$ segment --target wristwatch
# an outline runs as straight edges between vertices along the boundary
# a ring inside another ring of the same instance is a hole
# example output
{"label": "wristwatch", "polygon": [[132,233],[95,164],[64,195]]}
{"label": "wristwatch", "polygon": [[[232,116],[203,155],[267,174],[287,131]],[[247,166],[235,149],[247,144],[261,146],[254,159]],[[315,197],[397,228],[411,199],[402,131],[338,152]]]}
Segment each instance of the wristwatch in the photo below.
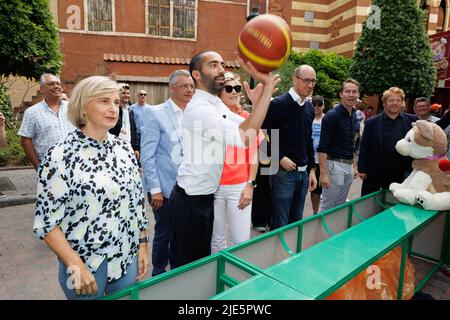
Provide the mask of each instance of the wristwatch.
{"label": "wristwatch", "polygon": [[140,238],[139,239],[139,244],[146,243],[150,242],[149,241],[149,237],[147,234],[147,236]]}
{"label": "wristwatch", "polygon": [[254,188],[257,187],[256,181],[254,180],[248,180],[250,181],[246,182]]}

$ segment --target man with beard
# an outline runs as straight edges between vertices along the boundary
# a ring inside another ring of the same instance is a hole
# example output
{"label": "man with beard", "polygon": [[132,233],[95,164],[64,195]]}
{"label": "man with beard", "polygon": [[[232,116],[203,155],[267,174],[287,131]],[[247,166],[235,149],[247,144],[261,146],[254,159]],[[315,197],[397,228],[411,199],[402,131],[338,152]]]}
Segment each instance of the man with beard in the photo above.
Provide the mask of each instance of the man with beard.
{"label": "man with beard", "polygon": [[170,196],[169,203],[169,210],[170,218],[173,229],[176,252],[173,253],[179,266],[207,256],[211,253],[211,243],[214,214],[214,194],[219,184],[222,171],[226,145],[247,146],[253,141],[266,115],[272,93],[275,85],[279,82],[279,78],[257,71],[251,63],[239,60],[242,68],[252,77],[261,83],[251,92],[248,85],[244,83],[247,93],[254,103],[252,112],[246,120],[233,113],[226,107],[218,96],[225,84],[225,64],[220,54],[213,51],[206,51],[196,55],[192,58],[189,66],[191,75],[196,85],[196,90],[184,113],[182,124],[182,137],[183,159],[178,171],[177,181]]}
{"label": "man with beard", "polygon": [[18,135],[21,136],[21,143],[27,157],[35,169],[36,169],[50,148],[55,144],[65,139],[70,132],[76,129],[68,120],[67,114],[68,102],[61,100],[62,87],[59,77],[47,73],[40,76],[40,90],[43,95],[43,100],[27,109],[24,114],[23,120]]}
{"label": "man with beard", "polygon": [[137,143],[136,136],[136,126],[134,118],[134,114],[129,105],[130,99],[130,88],[128,84],[123,84],[122,88],[119,94],[120,102],[119,115],[117,123],[115,127],[109,130],[110,133],[130,143],[134,151],[137,160],[139,161],[140,159],[139,147]]}

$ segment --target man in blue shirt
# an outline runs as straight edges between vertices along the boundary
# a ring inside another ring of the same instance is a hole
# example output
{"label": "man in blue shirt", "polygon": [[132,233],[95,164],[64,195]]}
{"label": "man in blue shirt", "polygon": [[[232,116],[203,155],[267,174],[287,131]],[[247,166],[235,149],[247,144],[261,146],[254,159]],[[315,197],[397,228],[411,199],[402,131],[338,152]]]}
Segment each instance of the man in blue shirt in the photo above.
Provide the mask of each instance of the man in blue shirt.
{"label": "man in blue shirt", "polygon": [[358,176],[358,172],[354,161],[355,143],[354,139],[357,128],[357,120],[354,107],[358,102],[360,85],[355,79],[346,79],[343,83],[342,87],[340,91],[341,103],[331,110],[327,112],[322,121],[320,145],[317,149],[319,154],[320,174],[319,183],[322,187],[322,199],[319,212],[324,211],[344,203],[346,201],[353,178]]}
{"label": "man in blue shirt", "polygon": [[140,150],[141,133],[142,119],[142,112],[144,108],[144,107],[149,106],[146,102],[147,96],[147,92],[144,90],[139,90],[137,95],[138,97],[138,102],[130,106],[130,111],[134,112],[133,113],[135,124],[136,125],[135,136],[137,150],[141,151]]}
{"label": "man in blue shirt", "polygon": [[288,92],[281,95],[272,100],[262,128],[271,130],[272,137],[270,146],[274,149],[273,131],[279,129],[279,153],[280,167],[277,173],[270,177],[270,184],[272,197],[270,229],[272,230],[302,219],[305,200],[309,185],[309,191],[315,189],[316,185],[314,153],[312,137],[312,123],[315,116],[314,108],[309,99],[316,83],[316,72],[310,65],[301,65],[295,69],[292,78],[293,86]]}

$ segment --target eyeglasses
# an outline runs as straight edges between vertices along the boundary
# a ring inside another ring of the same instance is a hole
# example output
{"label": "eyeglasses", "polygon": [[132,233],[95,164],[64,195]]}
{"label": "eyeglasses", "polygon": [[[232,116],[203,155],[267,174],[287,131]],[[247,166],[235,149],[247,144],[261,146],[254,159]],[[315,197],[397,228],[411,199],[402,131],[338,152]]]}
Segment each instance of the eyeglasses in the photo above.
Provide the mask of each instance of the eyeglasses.
{"label": "eyeglasses", "polygon": [[234,90],[236,93],[240,93],[241,91],[241,85],[237,85],[233,86],[229,85],[225,85],[224,87],[226,92],[229,93],[230,93]]}
{"label": "eyeglasses", "polygon": [[139,96],[147,96],[147,94],[145,93],[139,93]]}
{"label": "eyeglasses", "polygon": [[315,85],[317,84],[317,80],[315,79],[311,79],[303,78],[297,75],[296,76],[295,74],[296,78],[303,80],[306,85],[311,85],[309,84]]}
{"label": "eyeglasses", "polygon": [[313,106],[315,107],[323,107],[323,105],[316,104],[316,105]]}
{"label": "eyeglasses", "polygon": [[130,89],[130,88],[129,84],[126,84],[126,83],[122,85],[122,89]]}
{"label": "eyeglasses", "polygon": [[47,86],[52,87],[61,86],[61,82],[57,81],[52,81],[54,82],[47,82],[46,85],[49,85]]}
{"label": "eyeglasses", "polygon": [[178,87],[185,89],[185,90],[188,89],[194,90],[195,88],[195,86],[191,84],[180,84],[175,86]]}

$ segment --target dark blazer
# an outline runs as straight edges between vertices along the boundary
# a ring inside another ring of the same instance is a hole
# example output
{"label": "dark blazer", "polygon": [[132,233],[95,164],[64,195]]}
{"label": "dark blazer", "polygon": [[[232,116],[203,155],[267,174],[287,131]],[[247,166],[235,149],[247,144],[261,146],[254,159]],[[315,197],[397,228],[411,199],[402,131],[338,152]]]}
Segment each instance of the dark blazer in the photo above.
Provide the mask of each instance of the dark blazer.
{"label": "dark blazer", "polygon": [[[131,143],[133,150],[139,150],[137,143],[136,136],[136,127],[134,118],[134,114],[132,110],[128,109],[130,122],[131,133]],[[119,117],[117,123],[113,128],[108,131],[115,136],[119,136],[120,131],[122,127],[122,121],[123,111],[121,107],[119,109]]]}
{"label": "dark blazer", "polygon": [[[315,167],[313,142],[312,139],[312,123],[315,117],[314,108],[311,102],[307,101],[301,106],[293,99],[289,92],[287,92],[273,99],[270,104],[266,117],[262,125],[262,129],[279,129],[279,157],[280,161],[285,155],[298,166],[308,165],[308,169]],[[268,132],[270,136],[273,132]],[[272,137],[269,139],[272,141]]]}
{"label": "dark blazer", "polygon": [[[384,175],[383,160],[382,162],[383,152],[383,113],[381,113],[368,119],[365,125],[363,135],[361,141],[358,162],[358,172],[367,174],[368,177],[379,177]],[[401,118],[402,130],[405,136],[412,127],[412,122],[418,120],[416,116],[401,112],[398,116]],[[410,171],[412,159],[405,157],[404,166],[405,172]]]}

